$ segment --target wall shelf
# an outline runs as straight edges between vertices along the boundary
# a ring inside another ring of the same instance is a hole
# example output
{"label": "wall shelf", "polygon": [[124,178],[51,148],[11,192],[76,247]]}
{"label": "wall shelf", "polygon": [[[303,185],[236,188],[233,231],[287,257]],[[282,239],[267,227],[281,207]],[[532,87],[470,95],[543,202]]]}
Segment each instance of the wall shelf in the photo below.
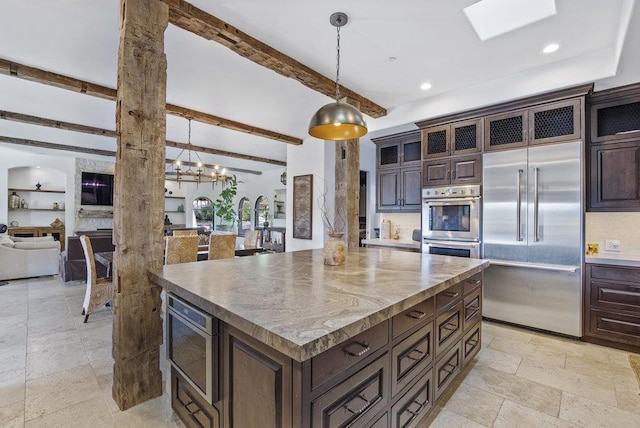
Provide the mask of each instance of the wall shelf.
{"label": "wall shelf", "polygon": [[41,211],[53,211],[62,212],[66,211],[63,209],[43,208],[19,208],[17,209],[10,209],[7,211],[16,212],[22,212]]}
{"label": "wall shelf", "polygon": [[8,191],[11,192],[24,192],[45,193],[51,193],[64,194],[66,190],[46,190],[42,189],[40,190],[34,189],[14,188],[9,188]]}

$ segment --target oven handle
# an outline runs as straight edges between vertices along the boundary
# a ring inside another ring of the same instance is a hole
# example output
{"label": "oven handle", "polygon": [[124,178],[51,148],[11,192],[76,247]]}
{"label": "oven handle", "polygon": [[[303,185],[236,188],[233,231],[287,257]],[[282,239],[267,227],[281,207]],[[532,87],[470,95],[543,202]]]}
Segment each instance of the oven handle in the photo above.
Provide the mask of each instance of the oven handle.
{"label": "oven handle", "polygon": [[454,248],[475,248],[479,246],[480,242],[475,241],[471,242],[457,241],[453,241],[431,240],[426,240],[426,239],[422,242],[426,245],[445,245]]}
{"label": "oven handle", "polygon": [[436,199],[438,198],[431,199],[423,198],[423,202],[426,204],[436,203],[441,204],[445,204],[465,202],[478,202],[480,199],[480,197],[461,197],[459,198],[448,198]]}

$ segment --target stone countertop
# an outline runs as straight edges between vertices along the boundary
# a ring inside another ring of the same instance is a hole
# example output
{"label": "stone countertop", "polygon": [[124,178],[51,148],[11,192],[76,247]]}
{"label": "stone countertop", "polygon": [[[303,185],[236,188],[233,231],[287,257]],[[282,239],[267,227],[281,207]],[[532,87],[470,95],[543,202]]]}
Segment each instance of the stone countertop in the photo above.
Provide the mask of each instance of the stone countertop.
{"label": "stone countertop", "polygon": [[379,246],[401,248],[405,248],[414,249],[420,251],[420,243],[412,240],[403,240],[385,239],[381,239],[378,238],[374,239],[363,239],[362,244],[366,245]]}
{"label": "stone countertop", "polygon": [[298,361],[304,361],[389,318],[486,268],[490,262],[486,260],[361,248],[348,254],[344,266],[324,266],[322,249],[170,265],[148,272],[152,281],[216,317],[275,349]]}
{"label": "stone countertop", "polygon": [[610,253],[600,253],[593,255],[589,255],[585,257],[585,263],[591,263],[623,266],[640,267],[640,255],[632,254]]}

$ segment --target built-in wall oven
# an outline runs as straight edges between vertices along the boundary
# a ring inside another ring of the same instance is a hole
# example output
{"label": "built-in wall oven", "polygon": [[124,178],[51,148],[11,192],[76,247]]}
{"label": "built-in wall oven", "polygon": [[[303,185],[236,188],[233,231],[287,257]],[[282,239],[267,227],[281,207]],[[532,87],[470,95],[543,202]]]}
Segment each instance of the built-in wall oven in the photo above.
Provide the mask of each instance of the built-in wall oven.
{"label": "built-in wall oven", "polygon": [[182,374],[189,384],[211,404],[218,401],[219,385],[219,378],[217,372],[219,353],[219,340],[217,319],[173,295],[168,293],[166,329],[167,333],[167,356],[172,367]]}
{"label": "built-in wall oven", "polygon": [[480,185],[456,186],[422,189],[422,249],[424,253],[448,255],[476,258],[480,257],[481,216]]}

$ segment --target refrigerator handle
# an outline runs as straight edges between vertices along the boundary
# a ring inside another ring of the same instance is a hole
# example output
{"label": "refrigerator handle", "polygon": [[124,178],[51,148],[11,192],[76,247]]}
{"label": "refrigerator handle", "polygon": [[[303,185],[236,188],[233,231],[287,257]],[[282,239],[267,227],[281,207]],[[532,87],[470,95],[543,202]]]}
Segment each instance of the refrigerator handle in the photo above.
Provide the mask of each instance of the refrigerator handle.
{"label": "refrigerator handle", "polygon": [[516,241],[523,241],[521,230],[521,182],[523,171],[522,169],[518,169],[517,171],[517,185],[516,183],[517,188],[516,219],[516,228],[517,226],[516,235]]}
{"label": "refrigerator handle", "polygon": [[538,214],[539,200],[539,168],[533,168],[534,176],[534,201],[533,214],[534,218],[533,220],[534,226],[533,224],[534,230],[534,242],[539,242],[539,232],[538,234],[539,226],[539,218]]}

